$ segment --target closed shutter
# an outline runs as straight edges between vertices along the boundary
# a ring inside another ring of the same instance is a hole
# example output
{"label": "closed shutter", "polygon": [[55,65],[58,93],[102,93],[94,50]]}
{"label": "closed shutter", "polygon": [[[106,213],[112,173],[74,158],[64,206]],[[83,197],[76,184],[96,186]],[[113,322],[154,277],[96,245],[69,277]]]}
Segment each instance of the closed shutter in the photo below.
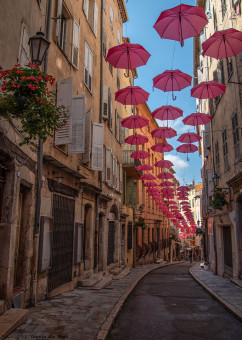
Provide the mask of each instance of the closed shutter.
{"label": "closed shutter", "polygon": [[113,159],[113,164],[112,179],[112,185],[114,189],[116,186],[116,181],[115,183],[116,179],[116,169],[115,164],[116,166],[116,160],[114,156]]}
{"label": "closed shutter", "polygon": [[122,192],[123,181],[123,177],[122,164],[119,164],[119,191]]}
{"label": "closed shutter", "polygon": [[112,131],[113,114],[112,111],[112,103],[110,89],[109,90],[109,127]]}
{"label": "closed shutter", "polygon": [[58,19],[56,19],[56,35],[58,43],[60,46],[61,38],[61,25],[62,9],[62,0],[58,0],[57,7],[57,15],[56,15]]}
{"label": "closed shutter", "polygon": [[91,109],[89,109],[87,113],[86,111],[85,118],[85,150],[83,156],[83,163],[88,163],[90,160],[90,150],[91,132]]}
{"label": "closed shutter", "polygon": [[132,198],[132,206],[135,207],[137,206],[137,182],[135,183],[133,183]]}
{"label": "closed shutter", "polygon": [[115,160],[115,189],[119,188],[118,187],[118,163],[116,158]]}
{"label": "closed shutter", "polygon": [[84,69],[84,82],[90,91],[92,91],[92,76],[93,60],[93,56],[91,51],[87,43],[85,43],[85,52]]}
{"label": "closed shutter", "polygon": [[91,92],[92,90],[92,82],[93,66],[93,55],[89,47],[89,63],[88,67],[89,73],[88,85],[89,85],[88,87]]}
{"label": "closed shutter", "polygon": [[73,82],[73,78],[69,78],[63,80],[59,82],[57,82],[57,106],[64,106],[66,110],[66,113],[67,117],[65,117],[61,116],[59,120],[60,121],[66,121],[66,124],[64,125],[56,131],[55,136],[55,144],[58,145],[67,144],[71,143],[72,137],[72,124],[71,120],[72,102],[72,94]]}
{"label": "closed shutter", "polygon": [[95,1],[94,6],[94,26],[93,28],[95,36],[97,37],[98,20],[98,7]]}
{"label": "closed shutter", "polygon": [[123,118],[120,117],[120,121],[119,128],[120,132],[119,130],[119,142],[122,144],[126,143],[125,142],[125,129],[121,124],[121,123],[123,119]]}
{"label": "closed shutter", "polygon": [[85,52],[84,67],[84,82],[88,87],[88,69],[89,53],[89,48],[86,42],[85,44]]}
{"label": "closed shutter", "polygon": [[22,23],[21,37],[20,41],[19,54],[19,63],[22,67],[23,66],[27,65],[30,60],[30,50],[29,39],[29,35],[26,27],[24,23]]}
{"label": "closed shutter", "polygon": [[83,0],[83,10],[88,21],[89,13],[89,0]]}
{"label": "closed shutter", "polygon": [[104,128],[103,124],[93,123],[93,129],[92,148],[92,170],[96,170],[101,171],[103,170],[103,148],[104,132]]}
{"label": "closed shutter", "polygon": [[118,113],[116,109],[115,110],[115,136],[117,139],[118,135]]}
{"label": "closed shutter", "polygon": [[232,116],[232,121],[233,139],[234,143],[235,159],[236,161],[239,157],[240,155],[240,151],[239,134],[239,128],[238,124],[237,111],[234,111],[233,115]]}
{"label": "closed shutter", "polygon": [[118,29],[117,34],[117,42],[119,46],[121,42],[121,40],[120,31]]}
{"label": "closed shutter", "polygon": [[210,170],[209,168],[207,171],[207,184],[208,188],[207,186],[208,201],[209,203],[209,197],[211,196],[213,188],[212,172],[211,168]]}
{"label": "closed shutter", "polygon": [[80,153],[84,153],[85,145],[85,95],[81,95],[73,97],[72,104],[72,140],[71,144],[68,145],[68,152],[71,154]]}
{"label": "closed shutter", "polygon": [[111,150],[110,148],[106,148],[106,181],[109,185],[111,182],[111,172],[112,162],[111,164],[112,160]]}
{"label": "closed shutter", "polygon": [[109,117],[109,113],[108,115],[109,109],[109,90],[108,85],[107,87],[104,83],[103,86],[103,109],[102,114],[103,118],[108,119]]}
{"label": "closed shutter", "polygon": [[72,64],[77,68],[78,68],[79,60],[79,53],[80,35],[80,27],[78,24],[74,19],[73,21],[73,33],[72,50]]}
{"label": "closed shutter", "polygon": [[103,42],[102,42],[103,44],[103,55],[106,59],[107,51],[107,36],[105,31],[103,28],[103,38],[102,36]]}

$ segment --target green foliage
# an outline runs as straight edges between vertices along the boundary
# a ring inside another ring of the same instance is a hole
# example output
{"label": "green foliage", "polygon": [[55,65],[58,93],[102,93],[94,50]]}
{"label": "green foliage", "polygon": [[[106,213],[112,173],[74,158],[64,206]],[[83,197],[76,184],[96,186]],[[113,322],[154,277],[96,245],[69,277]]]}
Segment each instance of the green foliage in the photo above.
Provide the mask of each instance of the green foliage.
{"label": "green foliage", "polygon": [[135,222],[134,226],[135,228],[139,228],[139,227],[143,229],[147,229],[147,227],[145,223],[145,221],[143,217],[140,217],[137,222]]}
{"label": "green foliage", "polygon": [[217,188],[217,186],[213,191],[209,204],[213,209],[222,210],[224,206],[228,206],[228,203],[226,199],[227,192],[223,191],[221,188]]}

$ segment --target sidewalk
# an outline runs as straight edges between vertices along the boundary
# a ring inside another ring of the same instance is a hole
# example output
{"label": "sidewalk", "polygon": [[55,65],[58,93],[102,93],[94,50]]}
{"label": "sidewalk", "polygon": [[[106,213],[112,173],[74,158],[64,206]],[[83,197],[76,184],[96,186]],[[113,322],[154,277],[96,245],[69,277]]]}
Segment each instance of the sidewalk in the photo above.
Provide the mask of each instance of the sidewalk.
{"label": "sidewalk", "polygon": [[[140,280],[148,273],[153,270],[168,265],[176,264],[177,262],[167,264],[164,262],[160,264],[152,264],[138,267],[131,270],[130,274],[118,280],[113,280],[111,285],[101,290],[93,290],[82,288],[77,288],[71,291],[41,302],[34,307],[28,309],[28,319],[19,327],[11,325],[11,331],[15,329],[6,339],[10,340],[35,339],[55,339],[84,340],[105,339],[117,315],[126,299]],[[0,340],[1,338],[1,331],[7,323],[1,322],[1,318],[6,317],[6,312],[0,319]]]}
{"label": "sidewalk", "polygon": [[206,270],[200,266],[199,262],[190,268],[190,273],[193,278],[211,295],[219,302],[236,317],[242,322],[242,288],[232,283],[229,278],[225,278],[214,274],[209,270]]}

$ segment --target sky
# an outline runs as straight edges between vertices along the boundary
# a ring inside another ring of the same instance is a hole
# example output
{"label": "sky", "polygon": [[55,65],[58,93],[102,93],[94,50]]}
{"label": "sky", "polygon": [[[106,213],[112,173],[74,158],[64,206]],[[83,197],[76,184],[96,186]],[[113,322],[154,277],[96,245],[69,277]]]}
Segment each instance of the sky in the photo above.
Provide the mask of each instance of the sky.
{"label": "sky", "polygon": [[[192,76],[193,76],[193,38],[186,39],[182,48],[179,42],[161,38],[153,27],[161,12],[165,10],[180,5],[180,0],[128,0],[126,4],[129,20],[123,27],[123,35],[130,38],[131,43],[141,44],[151,55],[150,59],[146,65],[137,68],[138,77],[135,81],[135,86],[139,86],[150,93],[148,105],[152,111],[164,105],[170,105],[178,107],[183,110],[183,117],[173,121],[169,121],[168,125],[177,131],[177,136],[166,141],[173,146],[174,150],[170,153],[165,153],[164,158],[171,160],[174,164],[173,168],[176,173],[176,177],[180,182],[181,185],[190,184],[194,179],[195,183],[201,182],[201,175],[200,171],[202,164],[202,160],[198,152],[188,155],[188,160],[186,154],[179,153],[174,149],[182,143],[177,142],[177,138],[183,133],[188,132],[196,132],[194,127],[185,125],[181,122],[183,118],[196,111],[196,99],[190,96],[190,91],[193,85],[179,92],[175,92],[177,99],[173,102],[171,92],[164,92],[155,88],[153,92],[153,78],[166,70],[173,69],[178,69]],[[195,5],[195,0],[184,0],[183,3],[189,5]],[[157,120],[158,125],[163,126],[163,121]]]}

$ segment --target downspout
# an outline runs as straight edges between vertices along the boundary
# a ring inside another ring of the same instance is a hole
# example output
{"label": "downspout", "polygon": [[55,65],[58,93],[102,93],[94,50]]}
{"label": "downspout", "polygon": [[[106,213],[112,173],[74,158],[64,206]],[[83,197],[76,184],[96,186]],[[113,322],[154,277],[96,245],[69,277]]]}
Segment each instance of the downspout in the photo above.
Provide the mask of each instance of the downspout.
{"label": "downspout", "polygon": [[[37,168],[37,179],[36,202],[35,216],[34,235],[34,245],[33,250],[34,248],[33,261],[33,272],[32,291],[32,295],[31,299],[32,301],[32,305],[36,303],[38,271],[38,262],[39,240],[40,218],[41,196],[42,183],[43,161],[43,142],[40,138],[39,141],[38,159]],[[46,39],[50,41],[51,22],[52,6],[52,0],[48,0],[47,24],[46,25]],[[48,60],[49,50],[47,50],[44,61],[44,72],[47,73],[48,71]]]}

